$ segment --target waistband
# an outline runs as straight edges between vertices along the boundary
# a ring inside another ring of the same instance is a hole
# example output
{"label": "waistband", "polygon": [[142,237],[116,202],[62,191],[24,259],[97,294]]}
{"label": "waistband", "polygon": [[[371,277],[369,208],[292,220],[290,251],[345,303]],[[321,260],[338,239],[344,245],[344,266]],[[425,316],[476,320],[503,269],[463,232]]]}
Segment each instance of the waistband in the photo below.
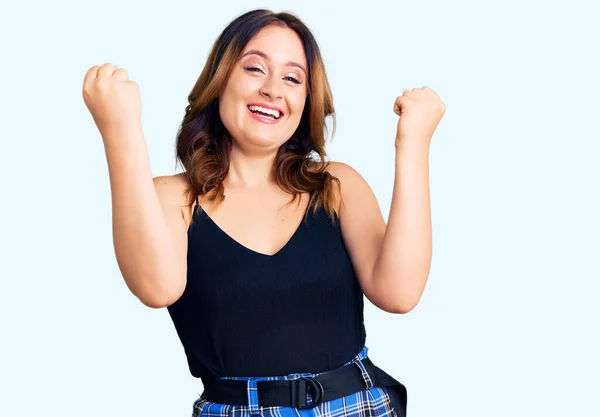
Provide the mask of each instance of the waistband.
{"label": "waistband", "polygon": [[278,376],[202,378],[205,390],[202,396],[209,401],[217,403],[247,405],[251,415],[258,414],[260,406],[280,405],[301,408],[312,408],[322,402],[333,400],[352,393],[377,386],[389,386],[396,385],[404,389],[402,384],[379,368],[368,357],[368,349],[365,345],[358,354],[352,359],[336,369],[318,373],[294,373]]}
{"label": "waistband", "polygon": [[[300,377],[313,377],[324,374],[330,371],[326,371],[318,373],[292,373],[287,375],[277,376],[249,377],[245,377],[227,376],[216,378],[218,379],[241,380],[250,380],[258,382],[258,381],[271,380],[287,380],[296,379]],[[368,357],[368,352],[369,350],[367,346],[364,346],[358,354],[354,358],[347,362],[342,366],[344,366],[359,362],[363,359]],[[202,378],[203,383],[204,385],[204,379]]]}

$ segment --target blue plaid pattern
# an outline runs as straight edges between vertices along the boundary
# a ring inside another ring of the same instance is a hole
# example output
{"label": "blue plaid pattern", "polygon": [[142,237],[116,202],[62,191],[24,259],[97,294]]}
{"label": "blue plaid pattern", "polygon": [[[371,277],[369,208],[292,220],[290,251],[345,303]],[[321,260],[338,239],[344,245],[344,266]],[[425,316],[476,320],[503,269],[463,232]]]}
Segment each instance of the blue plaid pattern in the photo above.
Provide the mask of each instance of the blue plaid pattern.
{"label": "blue plaid pattern", "polygon": [[[194,403],[192,417],[255,417],[259,416],[270,417],[380,417],[398,417],[393,407],[386,387],[375,387],[372,382],[364,366],[360,361],[368,356],[368,349],[365,345],[362,350],[351,360],[344,365],[350,365],[354,364],[360,368],[367,389],[346,396],[319,404],[315,408],[303,409],[298,409],[294,407],[276,406],[259,406],[258,399],[257,382],[264,380],[289,380],[304,376],[313,377],[323,373],[296,373],[285,376],[253,377],[223,377],[219,379],[247,380],[248,405],[234,405],[214,403],[205,399],[202,393]],[[311,393],[307,392],[307,403],[311,403]]]}

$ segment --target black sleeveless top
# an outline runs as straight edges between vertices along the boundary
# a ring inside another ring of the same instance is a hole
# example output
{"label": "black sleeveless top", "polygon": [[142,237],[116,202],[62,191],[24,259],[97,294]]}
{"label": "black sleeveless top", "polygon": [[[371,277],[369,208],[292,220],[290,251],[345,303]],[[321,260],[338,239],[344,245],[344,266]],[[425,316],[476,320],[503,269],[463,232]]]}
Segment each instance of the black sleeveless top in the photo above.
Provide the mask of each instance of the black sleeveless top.
{"label": "black sleeveless top", "polygon": [[191,374],[195,377],[252,376],[274,376],[308,372],[317,373],[337,368],[352,359],[364,347],[366,336],[363,315],[363,295],[343,242],[338,217],[333,222],[322,207],[313,215],[312,206],[291,238],[281,250],[273,255],[262,254],[240,244],[222,230],[197,204],[193,213],[193,221],[188,230],[187,283],[182,296],[167,308],[184,349]]}

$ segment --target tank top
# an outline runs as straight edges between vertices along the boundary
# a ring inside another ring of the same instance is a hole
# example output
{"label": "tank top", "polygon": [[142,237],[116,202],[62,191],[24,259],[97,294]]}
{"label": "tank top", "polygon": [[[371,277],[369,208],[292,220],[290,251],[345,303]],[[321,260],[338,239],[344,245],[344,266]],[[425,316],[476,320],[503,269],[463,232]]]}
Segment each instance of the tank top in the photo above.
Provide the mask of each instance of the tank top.
{"label": "tank top", "polygon": [[302,222],[282,249],[273,255],[262,254],[238,243],[215,223],[200,206],[196,205],[193,212],[193,222],[188,229],[187,282],[181,297],[167,308],[185,352],[190,372],[194,377],[257,376],[273,376],[307,372],[314,373],[324,372],[342,366],[358,354],[365,345],[366,334],[363,315],[363,295],[344,244],[337,214],[332,221],[322,206],[314,214],[312,208],[306,212]]}

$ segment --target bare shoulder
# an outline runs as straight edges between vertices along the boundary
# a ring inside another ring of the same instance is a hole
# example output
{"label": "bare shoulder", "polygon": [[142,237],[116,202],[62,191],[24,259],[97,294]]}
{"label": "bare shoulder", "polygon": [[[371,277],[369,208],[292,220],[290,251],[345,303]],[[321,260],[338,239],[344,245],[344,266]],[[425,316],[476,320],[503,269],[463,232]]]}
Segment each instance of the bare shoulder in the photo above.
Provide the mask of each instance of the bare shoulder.
{"label": "bare shoulder", "polygon": [[158,196],[162,206],[171,210],[178,210],[182,218],[185,220],[186,224],[189,224],[189,219],[191,215],[191,207],[189,207],[186,195],[186,192],[189,186],[185,173],[180,173],[175,175],[165,176],[158,176],[153,178],[154,185]]}
{"label": "bare shoulder", "polygon": [[329,161],[326,170],[332,175],[340,179],[340,180],[345,179],[352,181],[355,176],[359,174],[354,168],[347,164],[339,161]]}
{"label": "bare shoulder", "polygon": [[188,187],[188,182],[184,172],[175,175],[165,176],[158,176],[153,178],[154,186],[162,200],[163,196],[168,202],[175,202],[179,201],[185,203],[185,197],[184,193]]}
{"label": "bare shoulder", "polygon": [[330,161],[326,170],[333,176],[339,179],[342,190],[342,195],[346,195],[353,190],[360,189],[366,185],[366,181],[358,172],[358,171],[351,166],[345,163],[337,161]]}
{"label": "bare shoulder", "polygon": [[340,216],[343,217],[344,206],[350,201],[354,202],[360,200],[364,194],[370,192],[370,188],[365,180],[358,172],[358,171],[348,164],[338,161],[329,161],[325,163],[326,165],[326,171],[334,177],[338,179],[340,184],[340,194],[337,193],[337,186],[335,190],[336,196],[336,205],[339,210]]}

